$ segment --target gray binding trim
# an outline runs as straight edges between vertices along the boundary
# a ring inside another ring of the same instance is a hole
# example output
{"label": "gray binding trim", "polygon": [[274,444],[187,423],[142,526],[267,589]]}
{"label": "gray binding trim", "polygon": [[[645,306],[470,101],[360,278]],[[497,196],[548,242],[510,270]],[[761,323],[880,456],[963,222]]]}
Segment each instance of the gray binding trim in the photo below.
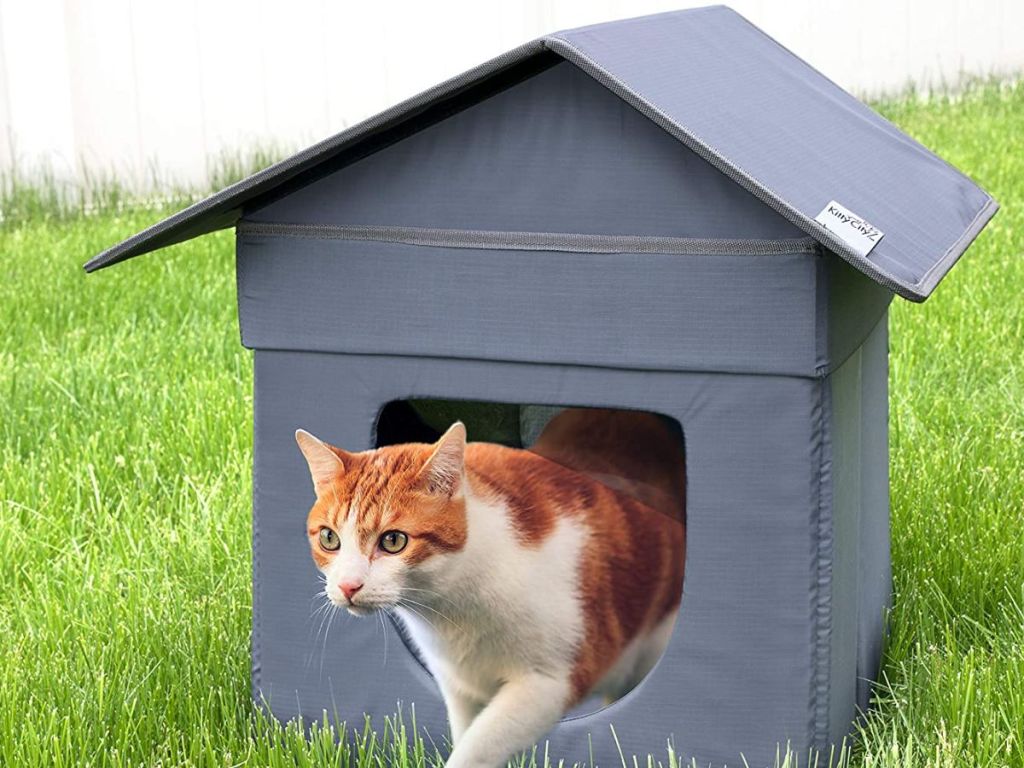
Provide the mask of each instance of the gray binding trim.
{"label": "gray binding trim", "polygon": [[388,226],[330,225],[251,222],[242,220],[237,226],[238,235],[295,237],[313,239],[384,242],[431,247],[502,250],[552,251],[590,253],[650,253],[692,255],[770,255],[819,253],[819,246],[813,238],[769,239],[692,238],[684,237],[473,230]]}
{"label": "gray binding trim", "polygon": [[917,284],[923,295],[921,300],[931,293],[937,285],[971,244],[999,209],[999,205],[994,198],[989,197],[984,205],[977,213],[972,221],[957,240],[949,247],[943,257],[927,270]]}
{"label": "gray binding trim", "polygon": [[811,522],[812,550],[811,597],[812,658],[810,700],[811,704],[811,728],[812,744],[823,750],[829,745],[831,644],[832,622],[832,578],[834,545],[832,511],[832,450],[830,425],[832,419],[831,382],[824,378],[817,381],[818,395],[813,414],[817,437],[815,451],[817,460],[810,465],[818,470],[812,475],[816,500]]}
{"label": "gray binding trim", "polygon": [[[254,421],[252,451],[253,460],[252,469],[252,490],[251,495],[252,511],[252,562],[251,567],[252,589],[252,608],[250,648],[251,655],[250,664],[250,690],[252,699],[261,704],[269,711],[263,696],[262,687],[262,642],[263,638],[262,619],[262,586],[264,582],[260,575],[261,564],[263,560],[262,543],[259,524],[259,517],[256,513],[259,480],[255,458],[260,455],[258,442],[260,432]],[[256,398],[260,398],[254,365],[252,389],[254,419],[256,412]],[[254,355],[261,354],[254,351]]]}

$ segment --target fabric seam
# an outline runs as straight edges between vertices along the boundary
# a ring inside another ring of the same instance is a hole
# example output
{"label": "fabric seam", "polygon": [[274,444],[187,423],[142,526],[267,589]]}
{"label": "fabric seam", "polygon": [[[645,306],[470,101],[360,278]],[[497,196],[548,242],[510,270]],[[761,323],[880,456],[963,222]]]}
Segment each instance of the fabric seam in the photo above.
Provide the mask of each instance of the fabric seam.
{"label": "fabric seam", "polygon": [[831,597],[833,554],[833,533],[831,515],[831,498],[828,492],[831,482],[831,381],[827,378],[818,379],[817,425],[819,436],[817,470],[817,501],[813,529],[815,537],[812,622],[813,628],[811,696],[812,708],[812,735],[814,743],[823,749],[829,742],[831,638]]}
{"label": "fabric seam", "polygon": [[[253,432],[252,501],[252,596],[253,604],[252,608],[251,671],[251,699],[262,702],[262,666],[261,662],[262,636],[262,609],[260,608],[262,601],[259,596],[262,586],[262,580],[259,575],[260,564],[262,561],[259,522],[256,512],[257,481],[256,464],[257,449],[256,442],[258,431],[254,426]],[[258,388],[255,373],[255,358],[254,361],[253,394],[253,409],[256,413],[256,400],[258,396]]]}
{"label": "fabric seam", "polygon": [[328,225],[241,221],[236,227],[239,236],[278,236],[330,240],[382,242],[429,247],[493,250],[518,250],[593,253],[661,253],[685,255],[766,255],[819,254],[819,248],[814,238],[714,238],[632,235],[616,235],[450,229],[367,225]]}

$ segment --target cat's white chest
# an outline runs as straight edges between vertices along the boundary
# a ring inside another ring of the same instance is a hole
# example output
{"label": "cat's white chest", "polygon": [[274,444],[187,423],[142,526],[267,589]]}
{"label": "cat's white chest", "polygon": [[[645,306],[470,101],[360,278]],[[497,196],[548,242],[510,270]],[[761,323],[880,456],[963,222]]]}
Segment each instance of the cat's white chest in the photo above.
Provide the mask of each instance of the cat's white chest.
{"label": "cat's white chest", "polygon": [[491,698],[516,665],[505,656],[497,643],[474,632],[466,633],[445,630],[425,621],[421,614],[412,614],[407,610],[399,609],[399,613],[417,649],[431,674],[441,683],[443,688],[453,687],[475,699],[485,701]]}
{"label": "cat's white chest", "polygon": [[490,699],[505,681],[528,670],[544,670],[556,675],[569,673],[584,630],[579,594],[579,567],[587,530],[576,521],[561,518],[552,533],[536,546],[525,546],[517,539],[503,506],[473,501],[469,506],[469,527],[466,548],[450,557],[445,573],[439,573],[435,589],[442,597],[433,601],[432,608],[398,609],[430,672],[444,685],[454,686],[482,702]]}

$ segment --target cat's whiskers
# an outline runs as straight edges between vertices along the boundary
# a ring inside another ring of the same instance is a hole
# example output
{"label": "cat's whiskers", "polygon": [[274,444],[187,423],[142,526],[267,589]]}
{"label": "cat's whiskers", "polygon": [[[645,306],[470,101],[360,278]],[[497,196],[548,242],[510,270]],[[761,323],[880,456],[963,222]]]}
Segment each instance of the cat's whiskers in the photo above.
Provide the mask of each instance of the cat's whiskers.
{"label": "cat's whiskers", "polygon": [[397,605],[419,617],[429,626],[436,629],[436,625],[425,615],[411,605],[399,600]]}
{"label": "cat's whiskers", "polygon": [[381,627],[384,634],[384,655],[383,666],[386,666],[388,654],[388,630],[383,615],[383,611],[387,609],[383,609],[375,612],[380,622]]}
{"label": "cat's whiskers", "polygon": [[456,628],[461,630],[463,629],[461,625],[445,614],[429,605],[413,600],[410,598],[404,596],[399,599],[399,604],[407,607],[411,607],[410,604],[424,608],[431,611],[443,619],[449,622]]}
{"label": "cat's whiskers", "polygon": [[323,634],[325,626],[331,615],[332,611],[332,607],[331,603],[327,602],[322,607],[320,611],[320,620],[317,632],[317,640]]}
{"label": "cat's whiskers", "polygon": [[315,621],[319,620],[317,627],[316,635],[318,639],[328,612],[329,606],[325,604],[318,607],[314,613],[312,613],[310,617],[311,621]]}
{"label": "cat's whiskers", "polygon": [[329,602],[329,597],[324,590],[318,590],[310,599],[311,603],[317,600],[321,601],[317,609],[321,608],[325,604]]}
{"label": "cat's whiskers", "polygon": [[[316,593],[312,596],[310,601],[312,602],[318,599],[322,601],[316,608],[311,611],[310,618],[311,625],[310,629],[313,630],[313,625],[319,617],[319,623],[316,627],[313,648],[323,631],[325,623],[329,617],[332,605],[329,599],[325,593],[321,591]],[[306,668],[312,663],[313,652],[307,655]],[[321,655],[321,668],[322,666],[322,653]]]}
{"label": "cat's whiskers", "polygon": [[327,625],[326,630],[323,635],[323,639],[319,669],[319,676],[322,681],[323,675],[323,667],[324,657],[326,654],[326,647],[329,636],[330,629],[333,622],[334,617],[338,612],[337,606],[331,603],[331,609],[328,613]]}
{"label": "cat's whiskers", "polygon": [[414,588],[405,586],[407,587],[402,587],[402,592],[406,592],[410,591],[417,592],[422,592],[451,604],[453,607],[458,608],[458,603],[453,599],[434,590],[419,588]]}
{"label": "cat's whiskers", "polygon": [[[325,593],[321,593],[313,598],[320,597],[322,601],[311,613],[311,619],[316,619],[318,615],[325,614],[329,611],[333,604]],[[323,622],[322,623],[323,616],[321,616],[321,627]]]}

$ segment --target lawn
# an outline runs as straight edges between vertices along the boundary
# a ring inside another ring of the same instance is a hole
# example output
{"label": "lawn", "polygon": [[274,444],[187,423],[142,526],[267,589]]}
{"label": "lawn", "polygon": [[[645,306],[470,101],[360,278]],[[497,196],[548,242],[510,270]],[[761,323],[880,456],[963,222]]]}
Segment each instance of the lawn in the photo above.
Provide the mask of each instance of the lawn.
{"label": "lawn", "polygon": [[[85,259],[167,213],[139,206],[86,215],[64,212],[21,191],[19,211],[0,226],[0,520],[0,766],[211,766],[346,765],[350,756],[329,730],[317,729],[312,739],[262,720],[249,700],[251,354],[238,345],[231,233],[219,233],[87,278],[80,268]],[[975,85],[959,97],[905,98],[878,105],[890,119],[969,173],[998,198],[1004,208],[926,305],[895,301],[891,318],[891,450],[893,557],[896,593],[883,690],[859,737],[851,763],[868,766],[1024,766],[1024,300],[1024,86]],[[424,751],[404,753],[391,734],[365,740],[354,756],[358,765],[422,764]]]}

